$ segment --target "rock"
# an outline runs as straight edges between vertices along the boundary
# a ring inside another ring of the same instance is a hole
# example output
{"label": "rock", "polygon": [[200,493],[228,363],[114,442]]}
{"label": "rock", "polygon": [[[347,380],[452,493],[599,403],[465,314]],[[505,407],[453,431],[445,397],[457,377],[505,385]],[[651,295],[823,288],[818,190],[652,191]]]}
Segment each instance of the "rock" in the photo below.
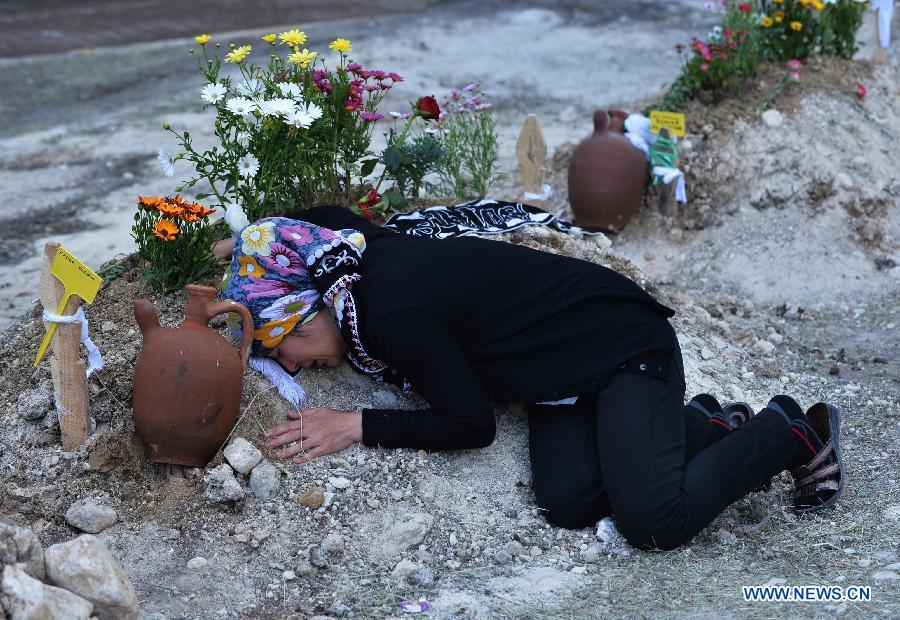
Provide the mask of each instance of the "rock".
{"label": "rock", "polygon": [[884,509],[882,513],[882,517],[887,520],[895,522],[900,522],[900,504],[894,504],[896,505],[891,505]]}
{"label": "rock", "polygon": [[116,330],[116,325],[113,321],[105,320],[101,325],[101,331],[104,333],[108,333],[112,332]]}
{"label": "rock", "polygon": [[299,561],[296,568],[296,573],[301,576],[308,577],[316,574],[316,570],[310,561],[304,559]]}
{"label": "rock", "polygon": [[205,557],[197,556],[188,561],[186,565],[189,570],[196,572],[200,572],[204,570],[208,565],[208,561]]}
{"label": "rock", "polygon": [[117,522],[118,518],[115,510],[90,498],[86,498],[72,504],[65,514],[66,521],[72,526],[84,532],[91,534],[96,534],[110,527]]}
{"label": "rock", "polygon": [[89,601],[63,589],[47,585],[29,575],[25,570],[23,565],[8,565],[3,568],[1,592],[3,604],[0,608],[0,612],[5,611],[11,620],[89,620],[94,607]]}
{"label": "rock", "polygon": [[74,593],[93,603],[95,615],[101,620],[138,620],[138,600],[134,589],[128,577],[100,540],[93,535],[82,535],[74,540],[64,543],[50,546],[45,553],[47,575],[50,582]]}
{"label": "rock", "polygon": [[39,420],[45,417],[47,413],[53,409],[54,403],[52,386],[51,382],[46,380],[41,382],[35,387],[20,394],[17,400],[17,412],[20,417],[27,420]]}
{"label": "rock", "polygon": [[522,544],[516,541],[510,541],[505,546],[506,551],[513,557],[516,557],[520,555],[524,554],[524,548]]}
{"label": "rock", "polygon": [[593,236],[593,240],[598,248],[605,251],[611,248],[612,242],[609,237],[601,233]]}
{"label": "rock", "polygon": [[602,551],[602,548],[599,543],[593,543],[580,552],[581,560],[586,563],[592,563],[597,562]]}
{"label": "rock", "polygon": [[873,580],[878,581],[895,580],[900,579],[900,575],[896,572],[892,571],[880,571],[873,574],[872,577]]}
{"label": "rock", "polygon": [[391,572],[391,577],[401,580],[406,580],[411,573],[419,568],[419,566],[407,559],[403,559],[397,564]]}
{"label": "rock", "polygon": [[320,545],[323,551],[330,555],[336,555],[344,550],[344,539],[338,533],[331,533],[324,538]]}
{"label": "rock", "polygon": [[432,586],[434,582],[434,576],[432,571],[428,568],[420,567],[409,573],[406,578],[407,583],[415,586],[419,586],[424,588],[428,588]]}
{"label": "rock", "polygon": [[776,110],[770,109],[765,111],[762,115],[762,119],[765,125],[769,127],[781,127],[784,121],[782,114]]}
{"label": "rock", "polygon": [[506,564],[512,561],[513,557],[505,548],[501,548],[493,556],[495,563],[500,564]]}
{"label": "rock", "polygon": [[780,368],[777,361],[773,358],[768,358],[763,361],[759,371],[759,374],[764,377],[771,378],[775,378],[779,376],[780,372]]}
{"label": "rock", "polygon": [[427,513],[421,512],[414,512],[399,515],[383,533],[380,538],[380,544],[383,554],[387,556],[395,556],[411,547],[421,544],[434,522],[434,517]]}
{"label": "rock", "polygon": [[450,546],[454,546],[458,544],[458,540],[457,536],[455,532],[450,532],[448,539],[448,543]]}
{"label": "rock", "polygon": [[269,461],[264,459],[252,469],[250,476],[249,483],[251,490],[257,498],[263,501],[268,501],[276,497],[278,493],[280,485],[280,472]]}
{"label": "rock", "polygon": [[329,565],[329,559],[326,552],[318,546],[315,546],[309,550],[309,562],[314,566],[318,568],[323,568]]}
{"label": "rock", "polygon": [[24,571],[32,577],[41,580],[45,578],[44,555],[43,549],[36,535],[29,529],[0,522],[0,570],[6,565],[21,563]]}
{"label": "rock", "polygon": [[323,489],[317,486],[313,486],[303,493],[298,500],[300,504],[312,510],[318,509],[323,503],[325,498]]}
{"label": "rock", "polygon": [[262,453],[252,444],[244,438],[238,437],[233,440],[223,451],[224,457],[234,470],[243,474],[248,474],[263,458]]}
{"label": "rock", "polygon": [[416,558],[421,562],[426,564],[430,564],[432,562],[433,558],[432,554],[426,549],[419,549],[416,553]]}
{"label": "rock", "polygon": [[597,524],[596,537],[601,541],[607,543],[614,543],[619,542],[621,536],[615,525],[614,521],[609,517],[605,517]]}
{"label": "rock", "polygon": [[342,477],[330,477],[328,481],[335,489],[342,490],[349,488],[353,484],[349,479]]}
{"label": "rock", "polygon": [[758,340],[754,345],[753,350],[758,354],[767,356],[771,354],[775,349],[775,345],[771,342],[767,340]]}
{"label": "rock", "polygon": [[714,356],[713,352],[709,349],[707,347],[703,347],[700,352],[701,358],[704,360],[709,360],[713,358]]}
{"label": "rock", "polygon": [[282,572],[282,578],[286,581],[293,581],[297,579],[297,575],[294,571],[288,570],[286,570]]}
{"label": "rock", "polygon": [[767,340],[773,344],[773,345],[778,346],[782,344],[784,339],[782,335],[776,332],[768,335]]}
{"label": "rock", "polygon": [[396,395],[389,391],[385,390],[376,390],[373,395],[376,404],[380,408],[394,408],[398,403],[398,399]]}
{"label": "rock", "polygon": [[207,500],[214,503],[239,501],[244,497],[245,492],[235,478],[233,470],[228,465],[223,463],[209,472],[203,479],[207,486],[202,496]]}

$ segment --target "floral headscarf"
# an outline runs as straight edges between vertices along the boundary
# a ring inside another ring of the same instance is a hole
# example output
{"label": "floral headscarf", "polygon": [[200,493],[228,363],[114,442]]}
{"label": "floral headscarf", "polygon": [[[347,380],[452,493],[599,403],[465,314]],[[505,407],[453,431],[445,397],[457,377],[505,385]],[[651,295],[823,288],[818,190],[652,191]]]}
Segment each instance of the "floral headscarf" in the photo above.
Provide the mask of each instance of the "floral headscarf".
{"label": "floral headscarf", "polygon": [[261,356],[278,345],[295,327],[311,320],[326,302],[331,307],[338,293],[360,278],[358,271],[361,257],[365,249],[365,238],[359,231],[348,229],[334,231],[301,221],[275,217],[260,220],[244,227],[236,237],[232,263],[223,280],[223,297],[239,302],[249,308],[254,320],[253,355]]}

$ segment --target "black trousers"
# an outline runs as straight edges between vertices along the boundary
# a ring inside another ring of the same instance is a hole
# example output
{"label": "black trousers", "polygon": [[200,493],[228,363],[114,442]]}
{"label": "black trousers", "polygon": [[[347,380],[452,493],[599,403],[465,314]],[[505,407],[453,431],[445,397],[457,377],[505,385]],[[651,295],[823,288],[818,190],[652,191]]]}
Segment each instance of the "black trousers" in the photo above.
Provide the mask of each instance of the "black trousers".
{"label": "black trousers", "polygon": [[684,404],[685,384],[681,356],[676,340],[674,357],[659,376],[641,371],[642,360],[635,360],[616,373],[598,394],[581,396],[575,406],[532,405],[529,410],[529,445],[537,505],[545,510],[548,521],[561,527],[578,528],[594,525],[601,518],[614,513],[620,533],[633,545],[643,548],[672,549],[689,540],[728,506],[796,462],[798,446],[783,416],[766,408],[735,432],[710,423],[703,413]]}

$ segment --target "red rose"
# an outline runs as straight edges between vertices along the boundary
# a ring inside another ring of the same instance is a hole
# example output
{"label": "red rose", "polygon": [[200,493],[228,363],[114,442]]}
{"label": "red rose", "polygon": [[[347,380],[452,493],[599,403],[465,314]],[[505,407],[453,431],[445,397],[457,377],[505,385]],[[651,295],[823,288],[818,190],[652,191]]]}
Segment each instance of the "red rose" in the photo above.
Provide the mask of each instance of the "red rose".
{"label": "red rose", "polygon": [[857,83],[856,90],[856,94],[859,99],[865,98],[867,91],[866,86],[862,83]]}
{"label": "red rose", "polygon": [[416,111],[418,111],[420,116],[426,120],[438,120],[440,116],[441,111],[438,103],[433,96],[423,96],[416,103]]}
{"label": "red rose", "polygon": [[367,195],[367,202],[374,205],[378,203],[380,199],[380,195],[378,193],[374,188],[369,188]]}
{"label": "red rose", "polygon": [[745,3],[740,3],[738,6],[739,11],[746,14],[749,14],[751,10],[751,7],[749,2],[743,2]]}

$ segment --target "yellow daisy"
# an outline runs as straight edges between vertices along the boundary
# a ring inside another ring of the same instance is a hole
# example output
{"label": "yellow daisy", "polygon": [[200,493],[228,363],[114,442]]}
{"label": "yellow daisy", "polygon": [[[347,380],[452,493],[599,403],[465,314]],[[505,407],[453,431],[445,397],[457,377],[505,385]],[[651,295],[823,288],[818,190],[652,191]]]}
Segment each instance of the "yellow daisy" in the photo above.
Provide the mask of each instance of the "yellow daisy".
{"label": "yellow daisy", "polygon": [[773,24],[773,20],[771,17],[765,16],[763,17],[762,17],[760,21],[761,25],[767,28],[772,26]]}
{"label": "yellow daisy", "polygon": [[235,63],[239,63],[244,60],[251,50],[252,46],[248,45],[244,45],[236,48],[230,52],[226,55],[224,60],[226,63],[231,62]]}
{"label": "yellow daisy", "polygon": [[344,53],[348,52],[352,50],[352,46],[350,41],[346,39],[342,38],[337,38],[329,44],[329,48],[340,53]]}
{"label": "yellow daisy", "polygon": [[265,222],[261,224],[253,224],[245,227],[241,233],[241,237],[243,242],[243,251],[247,254],[258,254],[262,256],[268,256],[270,252],[269,244],[275,239],[274,226],[274,222]]}
{"label": "yellow daisy", "polygon": [[282,44],[287,44],[293,47],[299,46],[306,42],[308,38],[305,33],[295,28],[285,32],[280,33],[279,36]]}
{"label": "yellow daisy", "polygon": [[274,44],[277,38],[276,34],[272,33],[272,34],[265,35],[261,37],[263,41],[264,41],[270,44]]}
{"label": "yellow daisy", "polygon": [[199,44],[201,45],[205,45],[211,38],[208,34],[201,34],[201,35],[194,37],[195,41]]}
{"label": "yellow daisy", "polygon": [[288,58],[289,62],[297,64],[301,66],[301,68],[307,68],[310,63],[317,57],[317,52],[312,52],[305,48],[301,51],[296,51],[289,55]]}
{"label": "yellow daisy", "polygon": [[790,28],[795,31],[800,31],[804,28],[802,22],[797,21],[793,21],[791,22],[790,23]]}

